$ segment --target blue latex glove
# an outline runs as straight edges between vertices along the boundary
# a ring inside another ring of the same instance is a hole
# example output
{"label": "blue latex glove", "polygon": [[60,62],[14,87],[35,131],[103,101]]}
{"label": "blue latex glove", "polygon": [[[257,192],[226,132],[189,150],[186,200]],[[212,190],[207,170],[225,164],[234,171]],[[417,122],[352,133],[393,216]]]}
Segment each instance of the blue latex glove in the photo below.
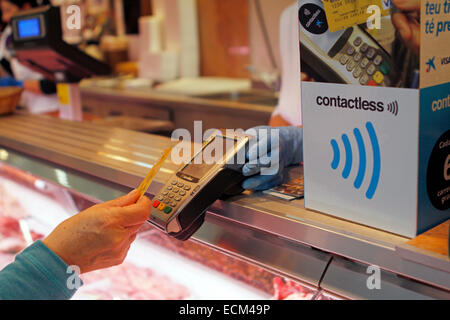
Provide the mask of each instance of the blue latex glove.
{"label": "blue latex glove", "polygon": [[1,78],[0,79],[0,87],[23,87],[23,82],[17,80],[12,77],[3,77]]}
{"label": "blue latex glove", "polygon": [[303,159],[303,129],[298,127],[278,127],[260,126],[254,128],[248,129],[246,133],[257,137],[256,141],[251,142],[246,157],[247,162],[242,169],[243,176],[252,176],[244,181],[242,185],[243,189],[252,189],[258,191],[269,189],[281,183],[283,179],[284,168],[291,165],[300,164]]}

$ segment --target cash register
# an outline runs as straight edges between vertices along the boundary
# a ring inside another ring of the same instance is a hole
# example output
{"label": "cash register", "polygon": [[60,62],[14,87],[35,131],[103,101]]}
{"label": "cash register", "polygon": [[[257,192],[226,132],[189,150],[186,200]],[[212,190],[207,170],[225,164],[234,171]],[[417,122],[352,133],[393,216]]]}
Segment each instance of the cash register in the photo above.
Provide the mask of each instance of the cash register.
{"label": "cash register", "polygon": [[65,112],[70,120],[76,109],[78,118],[81,114],[81,103],[78,83],[83,79],[97,75],[108,75],[111,71],[108,65],[90,56],[75,46],[66,43],[63,39],[61,16],[59,7],[44,6],[21,12],[11,17],[11,25],[13,32],[13,55],[18,59],[20,63],[41,74],[47,79],[54,81],[58,84],[58,94],[60,101],[64,106],[60,111],[73,110],[72,114]]}

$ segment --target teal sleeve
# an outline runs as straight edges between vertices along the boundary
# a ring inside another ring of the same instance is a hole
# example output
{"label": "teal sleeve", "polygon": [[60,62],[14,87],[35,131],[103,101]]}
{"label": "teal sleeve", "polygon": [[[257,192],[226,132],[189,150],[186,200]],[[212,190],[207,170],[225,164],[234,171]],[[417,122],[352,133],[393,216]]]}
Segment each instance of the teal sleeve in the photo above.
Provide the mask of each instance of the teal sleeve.
{"label": "teal sleeve", "polygon": [[38,240],[16,256],[15,261],[4,268],[0,273],[0,300],[61,300],[70,299],[76,291],[83,283],[76,273],[61,259],[42,242]]}

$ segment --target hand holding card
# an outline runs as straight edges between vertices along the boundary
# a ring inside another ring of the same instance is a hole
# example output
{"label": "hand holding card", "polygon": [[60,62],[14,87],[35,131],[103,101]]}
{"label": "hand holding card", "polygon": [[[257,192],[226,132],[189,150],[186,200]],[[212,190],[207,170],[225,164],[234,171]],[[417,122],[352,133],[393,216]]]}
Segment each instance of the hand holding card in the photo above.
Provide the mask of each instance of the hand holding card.
{"label": "hand holding card", "polygon": [[139,200],[145,194],[153,179],[159,171],[162,165],[169,154],[171,153],[172,147],[171,147],[167,149],[166,149],[161,157],[152,167],[146,176],[137,189],[139,193]]}

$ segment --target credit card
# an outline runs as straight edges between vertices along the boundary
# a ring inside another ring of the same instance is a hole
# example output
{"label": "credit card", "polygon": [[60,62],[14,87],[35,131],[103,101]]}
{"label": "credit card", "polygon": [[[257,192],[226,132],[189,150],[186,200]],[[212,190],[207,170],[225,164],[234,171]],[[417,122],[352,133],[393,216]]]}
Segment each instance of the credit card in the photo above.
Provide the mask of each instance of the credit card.
{"label": "credit card", "polygon": [[173,147],[170,147],[164,151],[161,157],[152,167],[146,176],[141,183],[138,188],[139,195],[139,199],[143,198],[142,197],[147,191],[153,179],[159,171],[168,155],[170,154]]}
{"label": "credit card", "polygon": [[372,5],[376,5],[380,10],[380,15],[383,16],[390,14],[389,10],[391,5],[391,0],[323,0],[324,9],[326,14],[327,21],[330,32],[333,32],[367,22],[368,18],[372,16],[372,13],[367,13],[367,8]]}

